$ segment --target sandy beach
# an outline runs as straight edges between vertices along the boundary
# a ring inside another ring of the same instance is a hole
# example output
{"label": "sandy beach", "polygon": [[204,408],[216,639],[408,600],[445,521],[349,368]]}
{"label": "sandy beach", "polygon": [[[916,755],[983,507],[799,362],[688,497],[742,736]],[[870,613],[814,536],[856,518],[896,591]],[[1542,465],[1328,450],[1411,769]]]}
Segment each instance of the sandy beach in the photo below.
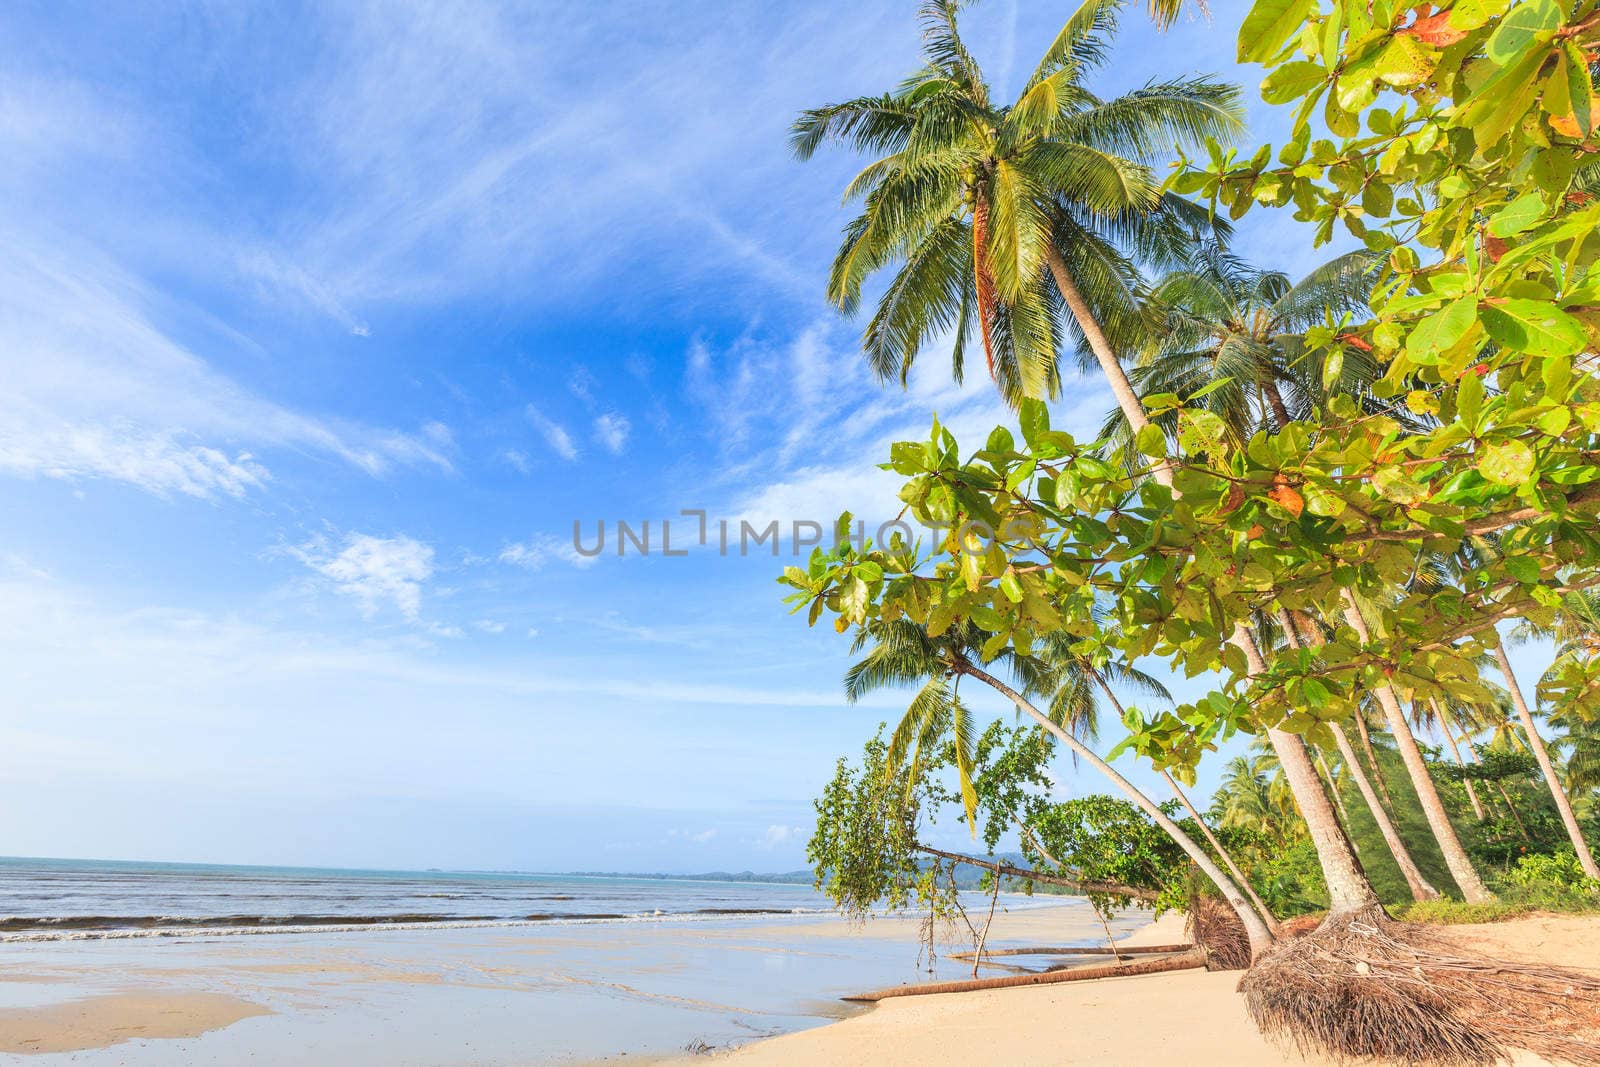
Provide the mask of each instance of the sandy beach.
{"label": "sandy beach", "polygon": [[[940,958],[931,973],[919,960],[916,920],[885,917],[859,927],[828,916],[775,916],[703,921],[683,920],[455,929],[376,929],[363,931],[16,942],[4,945],[6,966],[0,972],[0,1054],[22,1055],[30,1065],[256,1064],[559,1065],[672,1059],[691,1048],[725,1049],[861,1014],[867,1009],[840,1001],[844,994],[905,982],[966,977],[971,965]],[[1014,898],[996,920],[995,944],[1095,944],[1104,933],[1083,902]],[[1112,924],[1119,937],[1149,922],[1137,912]]]}
{"label": "sandy beach", "polygon": [[[1241,997],[1235,991],[1239,973],[1194,971],[1028,988],[898,998],[885,1001],[867,1013],[821,1028],[758,1042],[717,1058],[729,1067],[794,1067],[984,1062],[1061,1067],[1182,1063],[1190,1067],[1276,1067],[1283,1064],[1336,1067],[1336,1060],[1305,1055],[1264,1038],[1248,1017]],[[1600,919],[1544,917],[1448,929],[1447,936],[1497,956],[1592,968],[1600,957]],[[1181,934],[1181,922],[1170,915],[1127,938],[1126,944],[1162,944]],[[1549,1062],[1523,1053],[1512,1062],[1523,1067]],[[673,1067],[705,1061],[681,1059]]]}
{"label": "sandy beach", "polygon": [[[895,998],[866,1009],[838,1000],[842,994],[921,980],[966,978],[969,965],[941,958],[931,976],[918,964],[917,923],[906,918],[876,919],[862,927],[829,917],[469,929],[11,944],[0,980],[0,1053],[33,1064],[395,1064],[449,1067],[647,1062],[676,1067],[940,1063],[979,1057],[1020,1064],[1145,1064],[1181,1056],[1187,1065],[1329,1064],[1273,1045],[1257,1034],[1234,990],[1239,974],[1196,971],[1025,988]],[[1600,959],[1600,920],[1551,917],[1453,929],[1449,935],[1502,955],[1580,965]],[[996,919],[993,945],[1092,944],[1104,936],[1082,903],[1017,901]],[[1134,915],[1113,924],[1121,945],[1181,942],[1181,918]]]}

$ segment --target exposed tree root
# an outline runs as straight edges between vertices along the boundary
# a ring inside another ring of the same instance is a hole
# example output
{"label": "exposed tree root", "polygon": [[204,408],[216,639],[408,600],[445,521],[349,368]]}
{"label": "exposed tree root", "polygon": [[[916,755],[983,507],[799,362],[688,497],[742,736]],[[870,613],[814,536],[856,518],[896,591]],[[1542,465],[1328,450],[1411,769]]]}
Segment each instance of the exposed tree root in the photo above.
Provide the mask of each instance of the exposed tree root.
{"label": "exposed tree root", "polygon": [[1239,985],[1253,1018],[1265,1033],[1290,1036],[1301,1050],[1343,1057],[1385,1057],[1411,1064],[1492,1064],[1508,1058],[1511,1049],[1524,1049],[1555,1061],[1600,1067],[1600,976],[1555,967],[1500,961],[1469,954],[1427,927],[1395,922],[1377,906],[1331,915],[1315,932],[1279,942],[1243,976]]}
{"label": "exposed tree root", "polygon": [[1192,898],[1186,921],[1186,932],[1196,946],[1205,950],[1208,970],[1243,970],[1249,966],[1251,954],[1249,940],[1242,922],[1227,903],[1213,896],[1197,895]]}

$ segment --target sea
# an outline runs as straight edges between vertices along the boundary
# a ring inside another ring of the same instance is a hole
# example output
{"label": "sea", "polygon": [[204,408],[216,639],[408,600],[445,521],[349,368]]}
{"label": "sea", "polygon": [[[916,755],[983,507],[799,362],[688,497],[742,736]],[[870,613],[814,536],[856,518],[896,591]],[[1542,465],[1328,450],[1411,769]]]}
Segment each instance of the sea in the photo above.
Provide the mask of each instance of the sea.
{"label": "sea", "polygon": [[827,899],[807,885],[630,876],[447,871],[391,871],[0,857],[0,941],[70,940],[191,935],[201,930],[212,935],[417,928],[703,920],[743,916],[824,914],[833,910]]}

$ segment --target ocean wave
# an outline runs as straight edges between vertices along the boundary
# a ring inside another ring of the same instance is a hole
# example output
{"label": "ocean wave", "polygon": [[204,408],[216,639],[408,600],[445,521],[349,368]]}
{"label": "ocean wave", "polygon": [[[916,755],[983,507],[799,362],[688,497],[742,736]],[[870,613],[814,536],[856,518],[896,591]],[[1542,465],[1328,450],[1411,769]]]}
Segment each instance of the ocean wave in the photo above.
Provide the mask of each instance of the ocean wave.
{"label": "ocean wave", "polygon": [[363,916],[324,915],[182,916],[0,916],[0,943],[129,939],[144,938],[201,937],[412,930],[438,930],[678,921],[687,922],[749,917],[824,915],[833,913],[827,908],[707,908],[675,912],[658,910],[625,914],[615,913],[542,914],[507,917],[398,914]]}

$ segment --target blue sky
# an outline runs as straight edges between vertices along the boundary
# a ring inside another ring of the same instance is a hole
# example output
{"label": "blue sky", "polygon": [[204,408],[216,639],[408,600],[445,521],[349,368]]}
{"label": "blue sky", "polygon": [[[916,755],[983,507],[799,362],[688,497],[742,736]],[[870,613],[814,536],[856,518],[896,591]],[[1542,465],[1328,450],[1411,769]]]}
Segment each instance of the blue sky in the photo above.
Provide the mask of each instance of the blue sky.
{"label": "blue sky", "polygon": [[[934,411],[970,440],[1006,417],[983,380],[955,389],[934,353],[908,391],[877,388],[860,367],[855,330],[820,299],[852,159],[790,160],[785,128],[799,108],[888,86],[916,63],[912,4],[854,1],[777,9],[748,4],[132,5],[13,3],[0,13],[0,229],[0,709],[0,853],[348,865],[695,870],[798,867],[812,798],[838,754],[854,751],[896,700],[850,709],[838,696],[844,641],[784,615],[771,557],[579,558],[569,549],[572,520],[655,520],[699,507],[713,516],[827,520],[844,508],[871,513],[894,489],[874,467],[892,440],[921,433]],[[1132,11],[1102,91],[1189,71],[1235,77],[1230,39],[1243,5],[1225,2],[1161,35]],[[984,1],[969,14],[969,38],[1003,92],[1012,91],[1069,8]],[[1316,260],[1300,232],[1277,220],[1243,228],[1246,253],[1297,272]],[[1087,434],[1111,405],[1098,380],[1073,381],[1054,418]],[[1276,121],[1258,113],[1249,139],[1273,139]]]}

